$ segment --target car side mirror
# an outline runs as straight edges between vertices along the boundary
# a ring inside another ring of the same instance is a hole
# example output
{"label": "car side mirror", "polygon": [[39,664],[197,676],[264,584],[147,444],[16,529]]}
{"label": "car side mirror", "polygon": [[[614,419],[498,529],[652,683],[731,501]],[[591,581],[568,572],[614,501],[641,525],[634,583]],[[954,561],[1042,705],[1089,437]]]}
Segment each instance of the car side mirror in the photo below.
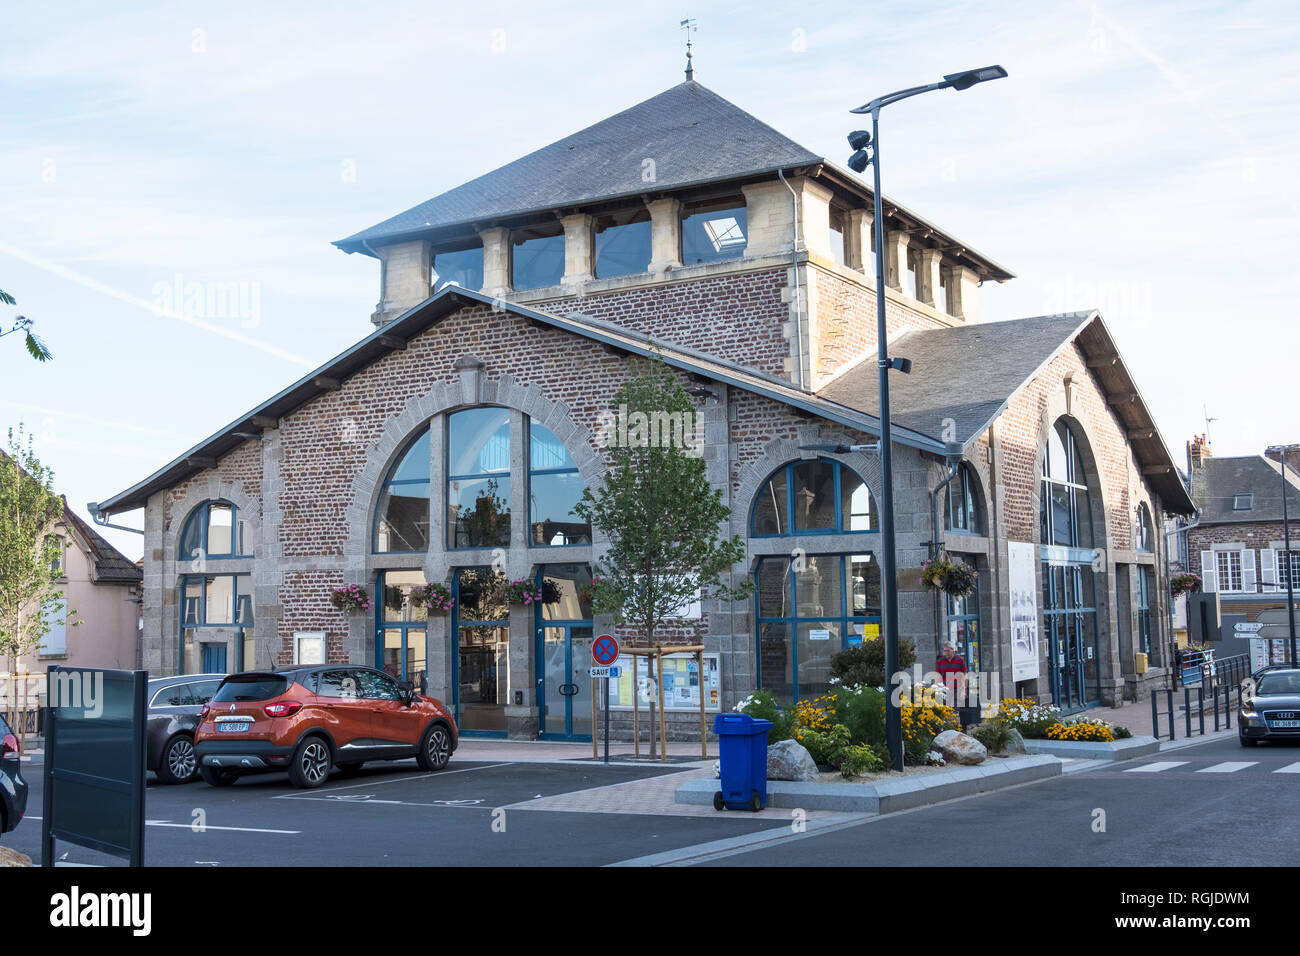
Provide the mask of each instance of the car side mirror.
{"label": "car side mirror", "polygon": [[414,688],[411,682],[401,682],[398,686],[404,702],[408,707],[414,702],[415,694]]}

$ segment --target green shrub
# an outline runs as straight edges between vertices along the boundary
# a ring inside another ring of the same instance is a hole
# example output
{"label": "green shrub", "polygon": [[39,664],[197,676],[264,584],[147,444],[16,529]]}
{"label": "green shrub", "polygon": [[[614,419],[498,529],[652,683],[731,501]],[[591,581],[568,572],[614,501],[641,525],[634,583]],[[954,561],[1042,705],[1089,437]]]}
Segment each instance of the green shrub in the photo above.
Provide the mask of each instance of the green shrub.
{"label": "green shrub", "polygon": [[773,725],[768,734],[768,744],[771,745],[794,736],[795,717],[794,713],[783,708],[770,690],[759,689],[737,705],[736,711],[758,719],[770,720]]}
{"label": "green shrub", "polygon": [[1116,740],[1132,738],[1133,735],[1131,729],[1116,725],[1112,729]]}
{"label": "green shrub", "polygon": [[[873,688],[886,686],[885,662],[885,643],[883,638],[865,639],[860,646],[847,648],[833,655],[830,662],[832,676],[838,677],[844,686],[864,685]],[[916,662],[915,643],[910,639],[899,638],[899,670],[906,670]]]}
{"label": "green shrub", "polygon": [[1011,728],[999,720],[991,720],[973,727],[967,733],[986,747],[989,753],[1000,753],[1005,751]]}
{"label": "green shrub", "polygon": [[839,769],[842,775],[847,778],[863,773],[871,773],[883,771],[888,765],[887,761],[875,747],[864,745],[851,745],[846,748],[841,756]]}
{"label": "green shrub", "polygon": [[846,750],[850,745],[849,730],[842,724],[836,724],[824,733],[805,728],[797,739],[808,750],[817,764],[824,765],[838,766]]}
{"label": "green shrub", "polygon": [[839,687],[835,691],[834,722],[842,724],[848,728],[852,742],[859,745],[884,744],[886,739],[885,722],[885,694],[874,687],[860,686],[856,688]]}

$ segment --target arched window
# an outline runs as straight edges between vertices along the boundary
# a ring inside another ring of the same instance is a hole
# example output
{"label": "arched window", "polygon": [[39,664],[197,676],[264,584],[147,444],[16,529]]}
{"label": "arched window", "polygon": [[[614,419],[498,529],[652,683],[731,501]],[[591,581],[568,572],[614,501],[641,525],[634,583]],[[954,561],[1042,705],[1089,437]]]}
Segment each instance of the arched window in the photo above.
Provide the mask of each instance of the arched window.
{"label": "arched window", "polygon": [[1057,422],[1049,432],[1043,463],[1040,511],[1040,530],[1042,544],[1090,549],[1092,545],[1090,498],[1086,482],[1086,473],[1075,434],[1066,422],[1062,420]]}
{"label": "arched window", "polygon": [[448,548],[465,548],[510,546],[510,414],[508,409],[499,407],[479,407],[456,412],[448,417],[447,448],[447,511]]}
{"label": "arched window", "polygon": [[373,550],[380,553],[425,551],[428,547],[430,478],[430,455],[429,432],[427,428],[411,441],[385,480],[377,508]]}
{"label": "arched window", "polygon": [[762,486],[756,498],[751,519],[751,533],[755,536],[779,536],[855,532],[873,532],[878,530],[876,504],[867,486],[853,470],[836,461],[817,459],[790,463],[777,470]]}
{"label": "arched window", "polygon": [[1154,548],[1154,537],[1152,521],[1150,512],[1145,502],[1139,504],[1136,525],[1134,531],[1134,549],[1142,552],[1152,552]]}
{"label": "arched window", "polygon": [[547,428],[537,423],[529,423],[529,508],[530,546],[589,544],[591,539],[590,524],[573,515],[573,508],[581,501],[584,485],[578,468],[561,441]]}
{"label": "arched window", "polygon": [[948,530],[980,535],[985,533],[985,527],[983,501],[977,478],[973,469],[967,462],[962,462],[958,473],[948,485],[945,514],[946,526]]}
{"label": "arched window", "polygon": [[187,561],[205,558],[222,558],[251,557],[251,542],[246,540],[244,519],[239,516],[237,507],[228,501],[207,501],[195,508],[187,518],[178,542],[178,559]]}

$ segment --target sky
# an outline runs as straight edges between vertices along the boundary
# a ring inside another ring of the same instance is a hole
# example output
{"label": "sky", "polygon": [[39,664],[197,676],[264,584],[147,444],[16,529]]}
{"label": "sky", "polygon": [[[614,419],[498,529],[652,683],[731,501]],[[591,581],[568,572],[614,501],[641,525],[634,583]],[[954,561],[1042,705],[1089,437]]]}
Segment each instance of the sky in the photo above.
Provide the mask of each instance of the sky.
{"label": "sky", "polygon": [[[126,489],[368,333],[379,290],[379,264],[329,244],[675,85],[684,77],[683,16],[693,17],[696,79],[813,151],[843,163],[850,152],[843,137],[861,122],[846,111],[878,95],[999,62],[1008,79],[914,98],[883,113],[880,152],[885,193],[1017,274],[980,290],[981,321],[1100,308],[1176,463],[1184,464],[1186,440],[1208,429],[1216,456],[1257,454],[1270,444],[1300,442],[1294,394],[1298,345],[1294,264],[1300,260],[1300,68],[1300,5],[1285,2],[981,3],[664,4],[372,2],[54,2],[0,7],[6,49],[0,67],[0,285],[18,304],[0,308],[0,332],[24,314],[55,355],[43,366],[27,358],[18,334],[0,338],[0,429],[24,424],[69,502],[79,509]],[[140,536],[112,530],[106,535],[131,558],[141,555]],[[140,528],[139,511],[116,520]]]}

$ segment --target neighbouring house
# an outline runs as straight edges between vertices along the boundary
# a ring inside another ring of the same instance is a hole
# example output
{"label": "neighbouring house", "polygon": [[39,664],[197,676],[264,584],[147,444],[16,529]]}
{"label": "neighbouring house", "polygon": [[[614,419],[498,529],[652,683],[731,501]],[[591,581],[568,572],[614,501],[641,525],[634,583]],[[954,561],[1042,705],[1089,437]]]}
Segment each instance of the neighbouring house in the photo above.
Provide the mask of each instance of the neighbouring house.
{"label": "neighbouring house", "polygon": [[[1286,516],[1293,522],[1300,517],[1300,452],[1293,448],[1284,454],[1273,450],[1259,455],[1214,458],[1209,442],[1201,435],[1186,444],[1192,498],[1197,508],[1195,518],[1182,529],[1192,568],[1202,576],[1204,592],[1219,594],[1221,634],[1227,652],[1244,652],[1251,633],[1266,635],[1253,650],[1259,656],[1256,663],[1289,661],[1286,616],[1288,583],[1300,601],[1300,525],[1291,525],[1291,551],[1287,551],[1283,498],[1286,493]],[[1235,625],[1272,624],[1268,627],[1239,629]]]}
{"label": "neighbouring house", "polygon": [[[697,704],[727,709],[760,686],[788,700],[825,692],[833,652],[880,636],[879,457],[862,447],[878,435],[875,300],[886,296],[891,352],[912,361],[912,374],[892,376],[900,625],[926,664],[951,639],[975,670],[998,676],[1001,692],[1056,702],[1067,710],[1141,695],[1165,674],[1169,623],[1163,519],[1194,507],[1102,316],[1092,311],[980,324],[978,286],[1014,278],[1004,267],[890,198],[877,224],[866,181],[784,136],[692,79],[335,244],[379,262],[380,296],[369,335],[294,384],[266,383],[270,398],[136,484],[91,507],[100,517],[142,510],[145,535],[144,663],[161,673],[321,662],[382,667],[448,701],[466,733],[569,739],[591,734],[590,642],[614,623],[592,613],[584,588],[605,544],[570,509],[602,472],[611,398],[639,360],[657,354],[695,395],[709,479],[722,493],[747,550],[731,577],[755,582],[754,600],[737,606],[702,595],[675,633],[706,644],[705,674],[682,658],[663,676],[673,734],[698,732]],[[965,599],[925,590],[920,565],[938,548],[975,568],[979,588]],[[552,582],[550,601],[513,607],[483,598],[490,568],[504,566],[510,577]],[[636,675],[627,667],[613,686],[615,726],[627,734]],[[451,612],[431,612],[409,598],[424,583],[446,584],[456,601]],[[330,592],[354,584],[376,598],[368,611],[335,608]],[[874,229],[884,230],[889,266],[885,289],[875,287]]]}

